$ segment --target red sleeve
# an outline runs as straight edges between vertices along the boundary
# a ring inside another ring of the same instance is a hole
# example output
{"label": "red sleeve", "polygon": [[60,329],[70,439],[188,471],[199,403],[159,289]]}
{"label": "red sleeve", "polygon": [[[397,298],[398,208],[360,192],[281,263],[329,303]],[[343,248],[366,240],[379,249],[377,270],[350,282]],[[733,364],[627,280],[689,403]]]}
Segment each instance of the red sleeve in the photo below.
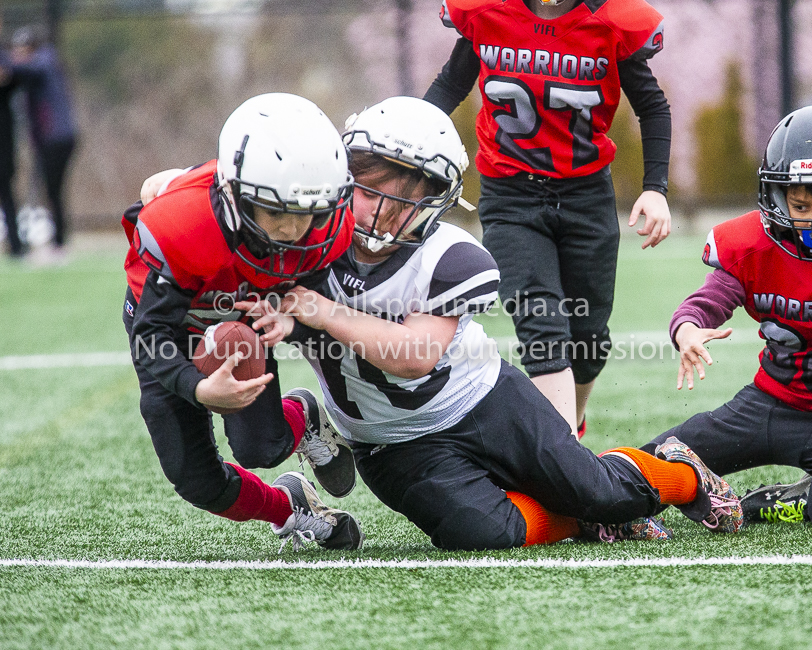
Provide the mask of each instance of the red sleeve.
{"label": "red sleeve", "polygon": [[233,257],[214,214],[211,191],[215,161],[211,161],[173,181],[168,189],[141,210],[133,235],[133,247],[148,267],[185,289],[198,290],[204,280],[216,274]]}
{"label": "red sleeve", "polygon": [[631,57],[647,59],[653,56],[663,48],[663,16],[643,0],[607,0],[595,14],[611,29],[618,35],[619,43],[618,60],[622,61]]}
{"label": "red sleeve", "polygon": [[702,256],[703,262],[713,268],[725,270],[733,275],[743,283],[743,274],[750,272],[748,264],[751,259],[765,247],[771,246],[771,242],[766,236],[761,220],[759,211],[755,210],[736,218],[724,222],[714,227],[709,233]]}
{"label": "red sleeve", "polygon": [[501,0],[444,0],[442,6],[440,13],[441,20],[445,26],[456,29],[460,34],[469,40],[473,41],[473,30],[471,26],[471,18],[475,15],[479,13],[495,6],[501,5]]}

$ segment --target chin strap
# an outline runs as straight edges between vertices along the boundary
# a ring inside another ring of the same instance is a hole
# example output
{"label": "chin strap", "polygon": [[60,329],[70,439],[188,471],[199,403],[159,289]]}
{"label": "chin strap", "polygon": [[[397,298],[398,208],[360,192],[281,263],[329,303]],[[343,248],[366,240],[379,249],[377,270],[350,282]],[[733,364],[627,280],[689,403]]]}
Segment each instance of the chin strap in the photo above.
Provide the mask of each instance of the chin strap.
{"label": "chin strap", "polygon": [[475,210],[478,208],[460,196],[458,199],[458,204],[466,210],[470,212]]}

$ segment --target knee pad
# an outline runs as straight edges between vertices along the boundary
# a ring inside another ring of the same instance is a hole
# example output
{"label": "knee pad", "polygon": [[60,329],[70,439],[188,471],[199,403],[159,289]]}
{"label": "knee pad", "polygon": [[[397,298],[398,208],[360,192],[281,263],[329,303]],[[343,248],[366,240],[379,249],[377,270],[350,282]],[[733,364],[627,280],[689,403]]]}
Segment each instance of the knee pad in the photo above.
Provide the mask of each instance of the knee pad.
{"label": "knee pad", "polygon": [[612,344],[608,328],[604,328],[603,332],[599,333],[591,332],[573,332],[572,341],[568,342],[568,356],[571,361],[575,384],[588,384],[598,376],[606,364],[611,352]]}
{"label": "knee pad", "polygon": [[227,501],[232,495],[235,500],[240,491],[239,475],[236,483],[230,472],[226,472],[214,474],[210,472],[193,476],[179,467],[179,471],[171,472],[164,471],[167,478],[172,484],[176,493],[185,501],[196,507],[215,512],[224,497]]}
{"label": "knee pad", "polygon": [[525,358],[523,355],[522,363],[529,377],[534,377],[559,372],[571,367],[572,363],[569,359],[561,357],[539,360],[541,359],[535,359],[525,363]]}
{"label": "knee pad", "polygon": [[203,503],[198,503],[190,502],[194,507],[214,513],[219,513],[225,511],[234,504],[239,496],[242,486],[242,479],[234,467],[226,462],[226,468],[228,472],[228,477],[226,486],[222,493],[213,500]]}
{"label": "knee pad", "polygon": [[275,467],[291,456],[293,452],[293,439],[291,435],[290,440],[284,442],[281,446],[277,446],[261,449],[251,446],[243,448],[232,446],[232,453],[236,462],[242,467],[246,469],[256,469],[261,468],[265,469]]}

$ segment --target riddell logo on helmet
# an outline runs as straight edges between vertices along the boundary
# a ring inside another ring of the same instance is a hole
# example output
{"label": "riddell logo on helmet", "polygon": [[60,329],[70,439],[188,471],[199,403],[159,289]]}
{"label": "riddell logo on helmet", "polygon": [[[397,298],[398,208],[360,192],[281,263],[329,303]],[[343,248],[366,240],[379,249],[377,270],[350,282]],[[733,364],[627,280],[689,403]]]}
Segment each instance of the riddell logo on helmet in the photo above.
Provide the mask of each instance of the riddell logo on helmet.
{"label": "riddell logo on helmet", "polygon": [[795,173],[799,172],[812,173],[812,159],[806,159],[802,160],[795,160],[791,162],[790,167],[790,173],[796,172]]}

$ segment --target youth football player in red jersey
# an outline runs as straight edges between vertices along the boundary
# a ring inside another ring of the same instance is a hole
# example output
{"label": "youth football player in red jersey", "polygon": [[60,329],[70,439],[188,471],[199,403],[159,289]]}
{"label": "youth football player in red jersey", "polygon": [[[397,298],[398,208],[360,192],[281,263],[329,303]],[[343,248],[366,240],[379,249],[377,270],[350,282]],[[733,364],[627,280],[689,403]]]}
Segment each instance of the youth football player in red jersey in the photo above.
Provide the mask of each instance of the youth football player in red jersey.
{"label": "youth football player in red jersey", "polygon": [[668,103],[646,61],[663,47],[662,16],[643,0],[444,0],[441,18],[461,34],[449,60],[423,97],[450,114],[469,93],[478,77],[483,106],[477,117],[477,167],[482,176],[479,214],[483,229],[483,242],[496,260],[501,273],[499,293],[506,310],[511,313],[522,348],[522,363],[532,380],[580,436],[584,433],[587,399],[612,347],[607,324],[612,309],[619,237],[614,193],[609,167],[617,149],[607,135],[623,90],[640,122],[645,170],[642,193],[631,211],[629,227],[645,214],[643,248],[659,244],[670,233],[671,219],[666,199],[671,123]]}
{"label": "youth football player in red jersey", "polygon": [[[812,473],[812,251],[812,105],[788,114],[771,134],[759,173],[759,209],[714,227],[704,248],[703,261],[714,269],[701,288],[684,300],[672,317],[670,328],[671,337],[681,356],[676,388],[681,389],[685,381],[692,390],[694,369],[704,379],[704,363],[713,363],[704,343],[729,336],[732,328],[719,329],[737,307],[743,307],[760,325],[760,336],[766,341],[755,380],[717,410],[696,415],[642,447],[650,453],[669,436],[676,436],[691,447],[719,475],[768,464],[789,465]],[[812,481],[809,475],[791,486],[768,486],[749,493],[741,500],[746,516],[752,520],[810,520],[806,506]]]}
{"label": "youth football player in red jersey", "polygon": [[[346,149],[335,127],[313,102],[293,95],[274,93],[251,98],[236,109],[226,121],[219,136],[218,158],[168,179],[155,200],[129,207],[122,222],[131,244],[125,264],[128,286],[123,316],[141,389],[141,410],[163,470],[182,498],[202,509],[235,521],[255,519],[271,522],[274,533],[297,546],[305,538],[330,549],[358,549],[364,539],[356,520],[348,513],[326,507],[303,474],[287,472],[269,486],[248,469],[275,467],[297,450],[308,458],[321,485],[334,496],[345,496],[355,485],[355,467],[351,452],[311,393],[299,389],[281,397],[275,358],[267,354],[266,374],[254,380],[238,381],[231,374],[240,357],[236,353],[207,378],[190,360],[200,336],[209,325],[246,316],[233,308],[235,301],[287,291],[301,278],[321,270],[347,250],[355,223],[348,209],[354,184],[348,170]],[[226,436],[238,464],[225,463],[218,453],[212,431],[212,410],[234,411],[223,416]]]}

